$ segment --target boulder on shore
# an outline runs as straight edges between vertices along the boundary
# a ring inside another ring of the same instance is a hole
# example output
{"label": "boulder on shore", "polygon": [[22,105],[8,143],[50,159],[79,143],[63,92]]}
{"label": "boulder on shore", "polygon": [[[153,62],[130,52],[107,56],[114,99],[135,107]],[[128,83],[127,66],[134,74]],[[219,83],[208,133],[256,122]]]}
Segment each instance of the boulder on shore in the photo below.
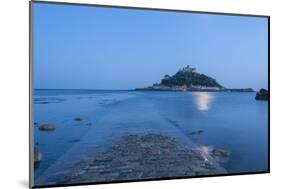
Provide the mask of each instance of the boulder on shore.
{"label": "boulder on shore", "polygon": [[55,130],[55,127],[51,124],[47,123],[49,124],[46,124],[40,125],[38,129],[41,131],[46,131],[50,132]]}
{"label": "boulder on shore", "polygon": [[267,101],[269,97],[268,92],[266,89],[260,89],[259,93],[258,91],[255,97],[256,100],[262,100]]}

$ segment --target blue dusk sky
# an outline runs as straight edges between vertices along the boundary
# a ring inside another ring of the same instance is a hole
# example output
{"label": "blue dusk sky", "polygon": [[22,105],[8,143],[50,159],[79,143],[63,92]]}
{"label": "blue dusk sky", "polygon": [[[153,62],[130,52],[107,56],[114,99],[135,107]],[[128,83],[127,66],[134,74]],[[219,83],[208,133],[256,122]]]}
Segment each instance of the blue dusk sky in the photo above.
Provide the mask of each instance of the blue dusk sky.
{"label": "blue dusk sky", "polygon": [[161,81],[165,74],[173,75],[181,68],[187,65],[195,67],[197,71],[215,78],[219,83],[228,88],[238,88],[251,87],[255,89],[267,88],[268,68],[268,25],[267,18],[190,13],[168,12],[162,11],[93,7],[52,4],[34,3],[34,87],[39,89],[131,89],[139,87],[145,87]]}

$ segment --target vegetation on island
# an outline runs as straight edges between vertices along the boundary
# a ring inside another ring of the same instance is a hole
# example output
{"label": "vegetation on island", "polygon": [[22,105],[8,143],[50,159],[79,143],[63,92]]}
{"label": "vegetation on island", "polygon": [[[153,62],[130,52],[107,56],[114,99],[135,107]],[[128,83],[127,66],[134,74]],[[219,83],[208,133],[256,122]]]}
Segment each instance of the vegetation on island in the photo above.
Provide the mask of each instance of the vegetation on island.
{"label": "vegetation on island", "polygon": [[173,76],[165,75],[163,79],[161,81],[160,85],[169,86],[169,87],[176,86],[181,86],[186,85],[187,87],[196,86],[215,87],[219,88],[223,88],[223,86],[218,83],[215,79],[204,74],[199,74],[201,73],[196,72],[196,69],[191,67],[189,65],[181,69],[175,74]]}

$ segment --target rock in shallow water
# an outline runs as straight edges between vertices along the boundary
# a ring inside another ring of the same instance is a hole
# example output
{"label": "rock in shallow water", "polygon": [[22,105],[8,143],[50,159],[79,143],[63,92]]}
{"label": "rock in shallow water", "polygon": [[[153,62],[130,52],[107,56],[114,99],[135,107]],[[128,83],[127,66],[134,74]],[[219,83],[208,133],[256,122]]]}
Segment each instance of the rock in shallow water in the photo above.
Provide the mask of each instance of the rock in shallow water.
{"label": "rock in shallow water", "polygon": [[42,154],[37,147],[34,147],[34,167],[37,168],[42,159]]}
{"label": "rock in shallow water", "polygon": [[212,152],[212,156],[214,156],[216,160],[221,161],[225,161],[230,155],[230,151],[222,149],[213,149]]}
{"label": "rock in shallow water", "polygon": [[268,91],[264,89],[260,89],[259,93],[258,91],[255,97],[256,100],[262,100],[267,101],[269,97],[268,92]]}
{"label": "rock in shallow water", "polygon": [[202,130],[197,130],[199,131],[194,131],[189,134],[191,135],[200,135],[204,133],[204,131]]}
{"label": "rock in shallow water", "polygon": [[38,129],[41,131],[46,131],[50,132],[55,130],[55,127],[51,124],[47,123],[49,124],[46,124],[40,125]]}
{"label": "rock in shallow water", "polygon": [[74,119],[74,120],[79,122],[83,120],[81,119],[83,118],[77,117],[75,118]]}

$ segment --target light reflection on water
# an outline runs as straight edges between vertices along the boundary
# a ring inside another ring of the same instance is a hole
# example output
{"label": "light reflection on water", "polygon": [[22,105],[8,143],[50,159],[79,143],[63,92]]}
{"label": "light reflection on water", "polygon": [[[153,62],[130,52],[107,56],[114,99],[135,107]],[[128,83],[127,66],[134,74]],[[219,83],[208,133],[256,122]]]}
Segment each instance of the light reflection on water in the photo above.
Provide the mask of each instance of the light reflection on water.
{"label": "light reflection on water", "polygon": [[209,92],[198,92],[194,93],[195,97],[195,101],[198,109],[200,111],[207,111],[209,110],[214,99],[215,98],[213,94]]}

